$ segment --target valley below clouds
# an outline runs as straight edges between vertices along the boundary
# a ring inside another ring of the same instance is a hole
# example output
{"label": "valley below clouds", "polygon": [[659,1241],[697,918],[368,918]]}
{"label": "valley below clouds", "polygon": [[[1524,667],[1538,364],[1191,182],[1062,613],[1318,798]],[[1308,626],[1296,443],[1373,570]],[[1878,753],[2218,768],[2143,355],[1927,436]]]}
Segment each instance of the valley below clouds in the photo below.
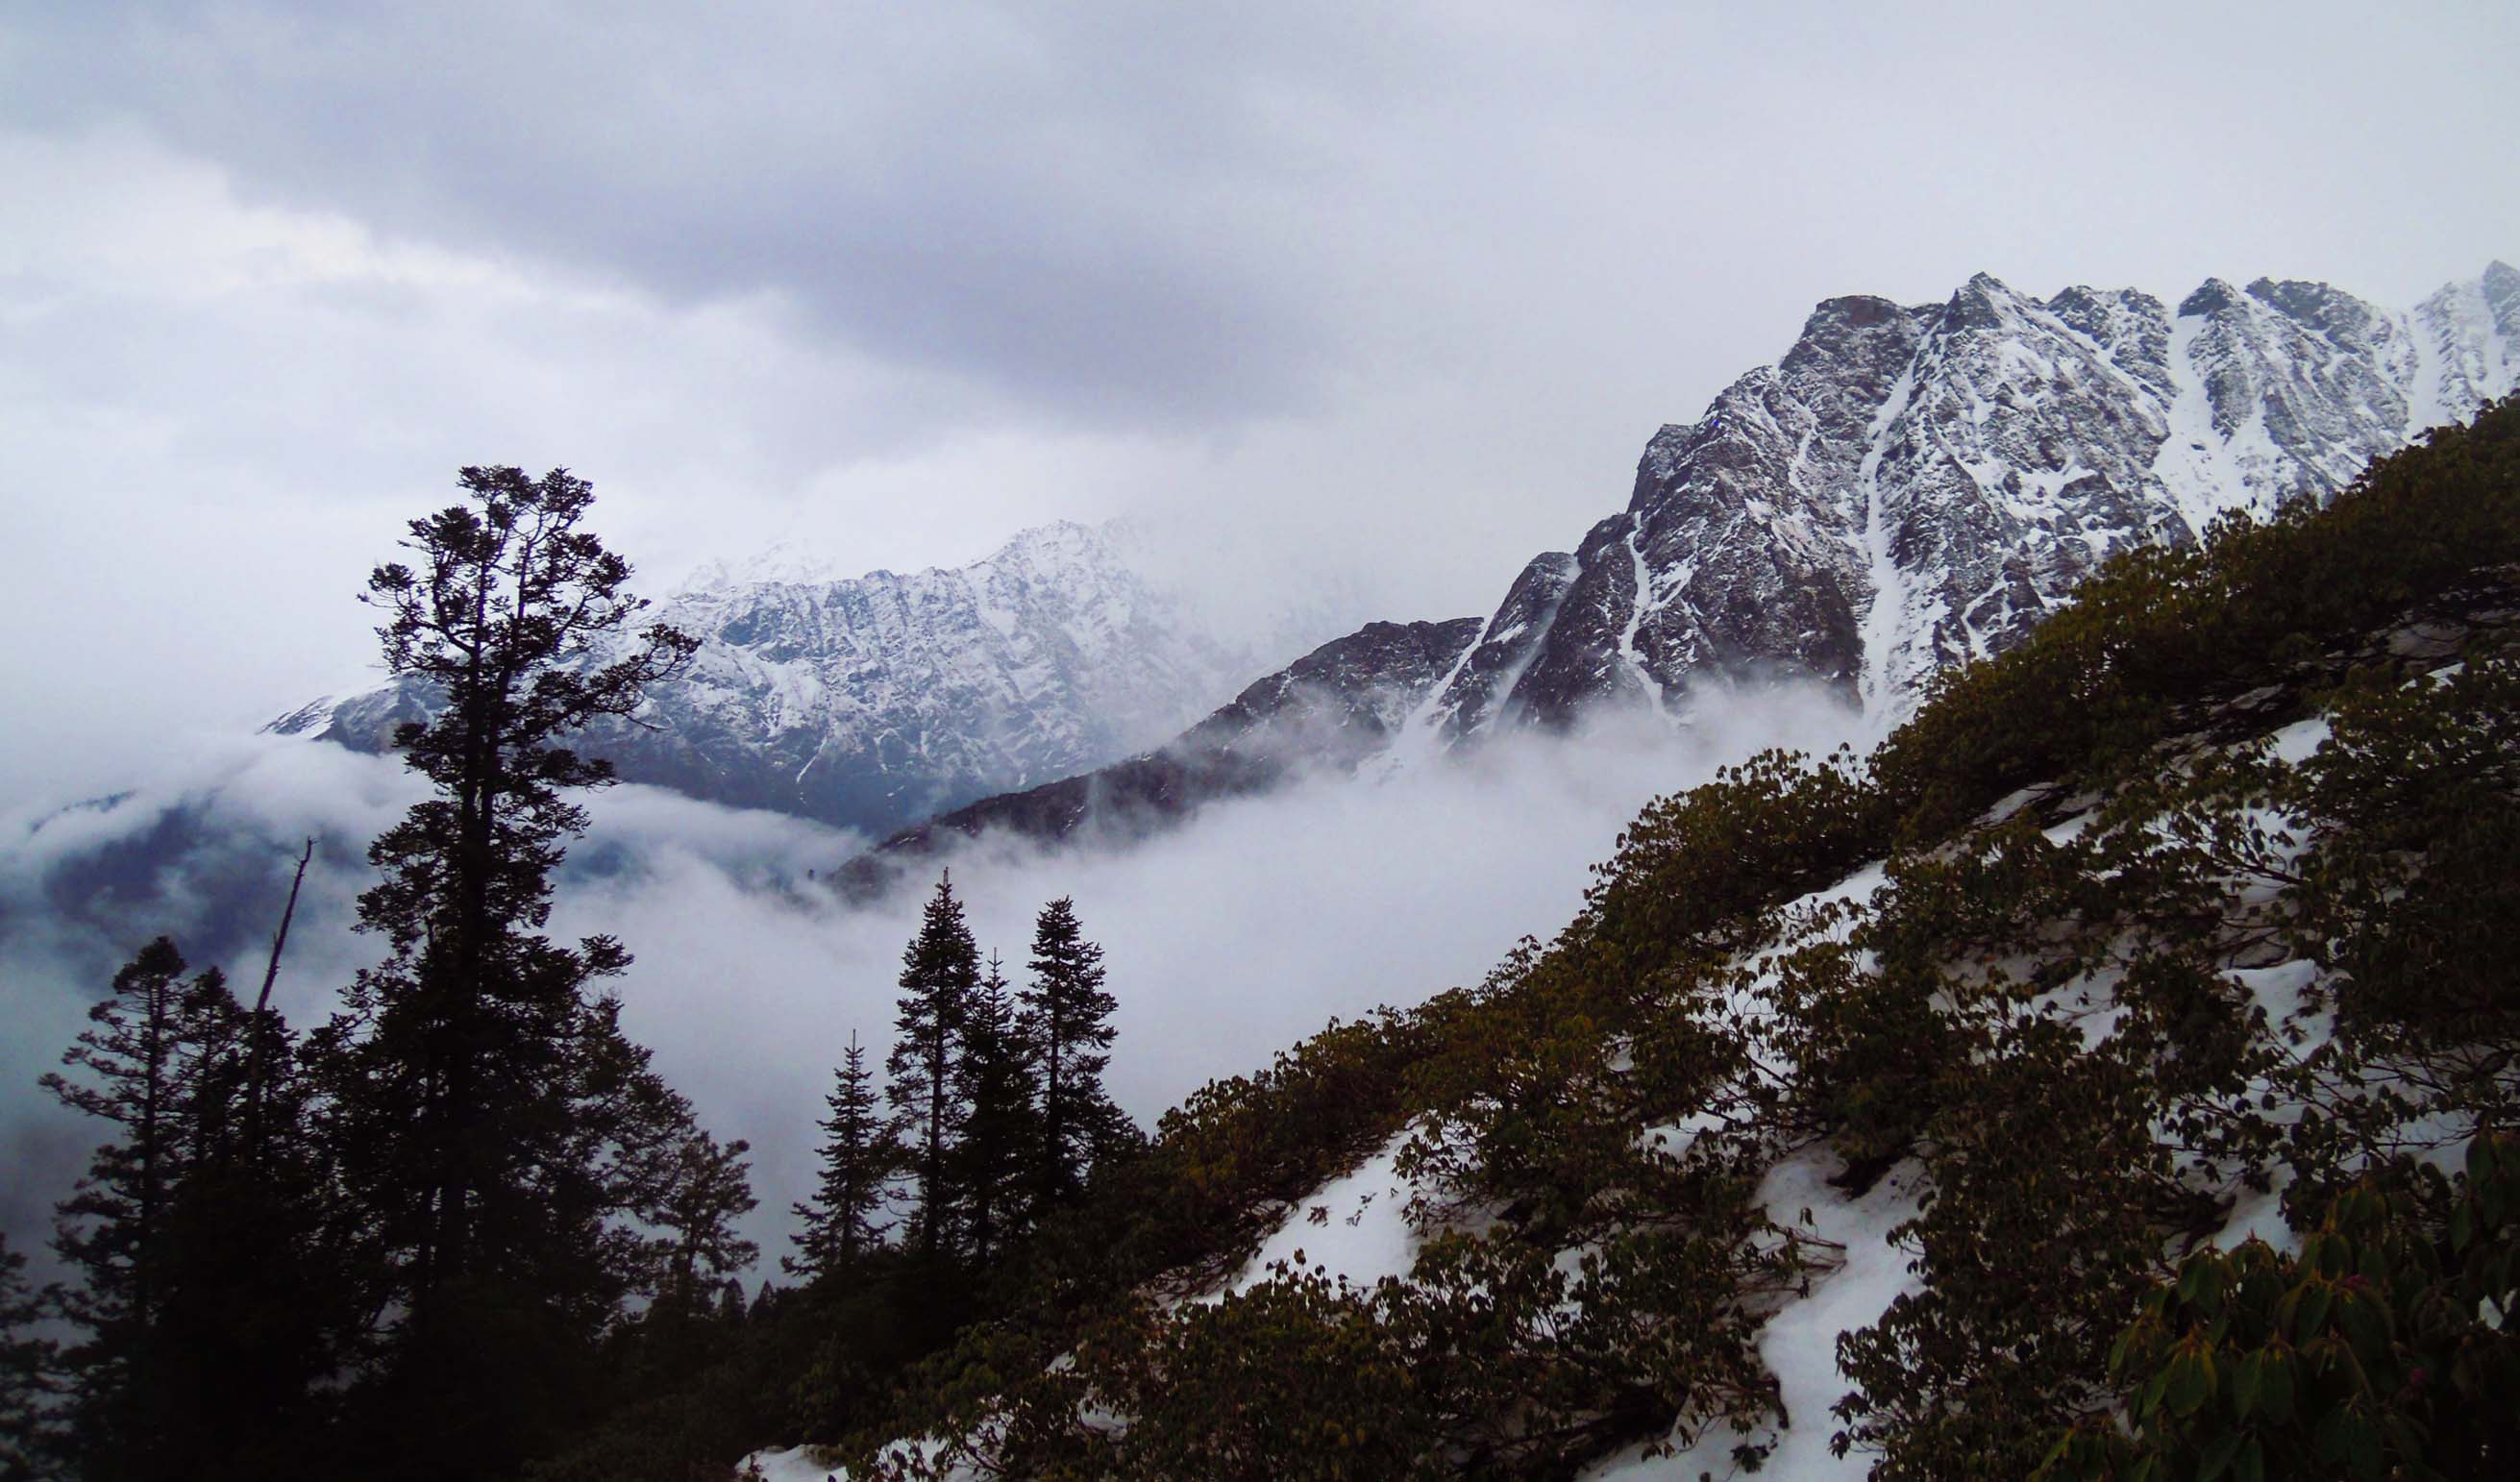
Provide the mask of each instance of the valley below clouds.
{"label": "valley below clouds", "polygon": [[[763,1276],[787,1247],[789,1205],[810,1190],[823,1095],[853,1029],[879,1058],[891,1040],[901,956],[938,868],[951,868],[983,952],[998,951],[1018,983],[1036,911],[1062,894],[1106,952],[1118,1030],[1107,1084],[1144,1128],[1207,1080],[1243,1073],[1327,1023],[1479,981],[1523,935],[1551,935],[1580,909],[1589,874],[1641,805],[1772,745],[1816,750],[1871,740],[1856,713],[1820,692],[1781,687],[1706,696],[1687,728],[1642,715],[1608,716],[1566,738],[1527,732],[1373,780],[1319,775],[1270,796],[1212,803],[1183,828],[1139,839],[1051,848],[994,833],[964,845],[869,900],[846,902],[826,881],[866,841],[846,831],[779,814],[723,807],[625,784],[591,796],[592,826],[562,868],[549,932],[558,939],[616,935],[638,959],[617,988],[627,1027],[714,1134],[751,1143]],[[424,791],[396,759],[269,736],[200,739],[163,769],[110,798],[0,821],[0,1013],[13,1028],[0,1050],[0,1149],[21,1172],[0,1196],[0,1227],[34,1249],[91,1137],[36,1089],[119,964],[152,934],[171,934],[196,967],[217,965],[248,1001],[259,983],[298,848],[319,840],[272,1000],[301,1031],[333,1011],[339,989],[382,945],[353,930],[356,897],[374,878],[364,848]]]}

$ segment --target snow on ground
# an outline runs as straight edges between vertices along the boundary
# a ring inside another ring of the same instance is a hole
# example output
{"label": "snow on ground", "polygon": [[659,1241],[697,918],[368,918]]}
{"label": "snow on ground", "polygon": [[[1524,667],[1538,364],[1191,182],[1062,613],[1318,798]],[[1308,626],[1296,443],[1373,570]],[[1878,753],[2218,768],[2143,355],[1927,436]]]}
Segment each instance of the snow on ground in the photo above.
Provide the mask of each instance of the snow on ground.
{"label": "snow on ground", "polygon": [[1406,1278],[1415,1263],[1418,1240],[1405,1214],[1416,1188],[1395,1171],[1395,1160],[1408,1133],[1402,1132],[1349,1173],[1328,1183],[1291,1209],[1280,1227],[1222,1287],[1197,1299],[1211,1303],[1267,1281],[1272,1266],[1282,1261],[1296,1269],[1324,1268],[1331,1279],[1345,1278],[1351,1285],[1371,1289],[1383,1276]]}
{"label": "snow on ground", "polygon": [[2286,764],[2297,765],[2311,757],[2331,736],[2330,720],[2322,714],[2281,728],[2269,738],[2273,756]]}
{"label": "snow on ground", "polygon": [[816,1463],[810,1456],[811,1448],[799,1447],[791,1449],[775,1449],[754,1453],[739,1464],[738,1476],[764,1482],[845,1482],[845,1474],[838,1469]]}
{"label": "snow on ground", "polygon": [[[814,1447],[801,1447],[766,1450],[749,1455],[738,1463],[738,1477],[746,1482],[850,1482],[847,1470],[814,1460]],[[926,1466],[934,1467],[945,1447],[933,1437],[923,1437],[915,1442],[893,1442],[889,1452],[907,1456]],[[958,1461],[937,1474],[943,1482],[978,1482],[984,1473]]]}
{"label": "snow on ground", "polygon": [[1907,1252],[1889,1242],[1889,1231],[1915,1214],[1915,1166],[1902,1165],[1863,1196],[1852,1198],[1825,1181],[1837,1168],[1833,1154],[1815,1149],[1785,1160],[1769,1173],[1761,1196],[1773,1219],[1845,1245],[1843,1265],[1814,1279],[1809,1293],[1788,1303],[1769,1321],[1760,1337],[1760,1357],[1778,1381],[1783,1422],[1743,1436],[1720,1424],[1672,1456],[1648,1460],[1633,1447],[1584,1474],[1595,1482],[1649,1482],[1649,1478],[1692,1482],[1704,1474],[1721,1482],[1747,1473],[1732,1454],[1744,1443],[1772,1448],[1757,1467],[1760,1475],[1793,1479],[1864,1478],[1871,1460],[1862,1454],[1831,1457],[1828,1444],[1838,1425],[1829,1410],[1850,1388],[1835,1365],[1838,1334],[1874,1324],[1893,1299],[1916,1286]]}

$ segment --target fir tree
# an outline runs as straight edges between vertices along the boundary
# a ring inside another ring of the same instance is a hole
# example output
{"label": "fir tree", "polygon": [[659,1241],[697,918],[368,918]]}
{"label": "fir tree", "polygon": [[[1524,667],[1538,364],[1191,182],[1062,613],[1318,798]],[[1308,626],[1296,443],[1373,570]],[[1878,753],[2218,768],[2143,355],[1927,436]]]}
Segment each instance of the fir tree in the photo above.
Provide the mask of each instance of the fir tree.
{"label": "fir tree", "polygon": [[909,1235],[923,1257],[953,1252],[960,1199],[953,1176],[953,1149],[961,1132],[964,1112],[956,1094],[956,1070],[963,1052],[963,1034],[979,976],[977,948],[947,872],[925,908],[921,930],[905,950],[895,1043],[886,1062],[888,1102],[904,1119],[909,1138],[914,1190]]}
{"label": "fir tree", "polygon": [[195,1157],[193,1092],[204,1076],[197,1007],[219,982],[214,967],[190,986],[183,981],[186,964],[172,941],[159,936],[115,974],[110,995],[90,1009],[90,1024],[62,1058],[74,1074],[49,1073],[39,1083],[65,1105],[112,1127],[71,1195],[59,1205],[55,1248],[79,1276],[64,1301],[64,1315],[83,1332],[67,1355],[77,1394],[69,1418],[72,1446],[92,1473],[153,1475],[162,1472],[190,1439],[174,1411],[185,1408],[183,1378],[163,1329],[171,1279],[173,1207],[176,1187]]}
{"label": "fir tree", "polygon": [[782,1262],[785,1271],[811,1280],[843,1275],[855,1269],[890,1226],[877,1221],[892,1180],[901,1170],[905,1158],[894,1123],[881,1113],[872,1072],[865,1063],[865,1051],[853,1033],[827,1102],[830,1115],[817,1124],[828,1137],[821,1150],[822,1173],[812,1200],[791,1206],[802,1227],[794,1238],[798,1251]]}
{"label": "fir tree", "polygon": [[25,1256],[9,1249],[6,1232],[0,1232],[0,1482],[29,1482],[40,1474],[52,1421],[50,1402],[57,1389],[57,1347],[34,1331],[49,1314],[48,1293],[35,1289],[24,1276]]}
{"label": "fir tree", "polygon": [[605,936],[564,947],[540,934],[551,905],[550,876],[586,815],[562,790],[607,785],[613,770],[562,743],[591,719],[630,714],[645,689],[687,661],[696,641],[666,627],[625,634],[645,603],[623,591],[631,567],[578,524],[594,495],[562,469],[533,480],[515,468],[465,469],[466,500],[408,525],[416,565],[380,564],[368,581],[388,670],[436,703],[432,718],[400,726],[394,744],[434,789],[368,851],[384,877],[359,900],[359,926],[387,942],[386,961],[360,973],[309,1052],[328,1102],[325,1127],[357,1216],[342,1233],[358,1253],[369,1310],[381,1315],[382,1365],[359,1394],[368,1423],[395,1432],[390,1468],[418,1476],[509,1472],[555,1421],[577,1364],[624,1296],[656,1276],[651,1246],[620,1227],[661,1208],[693,1131],[688,1104],[662,1086],[596,985],[627,968],[629,953]]}
{"label": "fir tree", "polygon": [[1108,1022],[1117,1001],[1103,989],[1102,948],[1084,938],[1069,897],[1050,902],[1038,916],[1031,960],[1033,986],[1022,995],[1040,1067],[1040,1198],[1046,1206],[1074,1201],[1095,1163],[1134,1140],[1134,1128],[1108,1098],[1101,1081],[1116,1032]]}
{"label": "fir tree", "polygon": [[178,1469],[185,1478],[260,1477],[304,1469],[325,1381],[339,1371],[344,1343],[357,1324],[356,1298],[330,1239],[331,1166],[309,1121],[309,1090],[298,1066],[293,1036],[278,1012],[246,1009],[214,974],[204,973],[186,996],[191,1039],[198,1048],[185,1119],[191,1155],[175,1188],[167,1224],[168,1280],[161,1320],[163,1341],[196,1404],[199,1429]]}
{"label": "fir tree", "polygon": [[1017,1022],[1001,965],[993,953],[986,973],[971,998],[957,1084],[966,1118],[956,1159],[972,1259],[983,1262],[1025,1227],[1035,1182],[1035,1150],[1040,1145],[1036,1124],[1034,1058],[1028,1035]]}
{"label": "fir tree", "polygon": [[[61,1204],[57,1247],[80,1278],[64,1295],[63,1314],[84,1333],[66,1356],[76,1393],[68,1415],[70,1448],[90,1476],[208,1478],[270,1475],[302,1446],[311,1389],[338,1367],[338,1342],[348,1324],[349,1300],[323,1241],[327,1170],[307,1132],[305,1096],[287,1028],[276,1012],[246,1010],[214,967],[185,981],[182,955],[161,937],[127,964],[64,1060],[70,1070],[42,1082],[63,1103],[114,1127],[74,1194]],[[266,1065],[265,1114],[255,1135],[248,1090],[257,1056]]]}
{"label": "fir tree", "polygon": [[734,1273],[749,1266],[759,1255],[757,1244],[738,1234],[735,1222],[758,1206],[748,1182],[747,1142],[739,1139],[723,1145],[696,1129],[681,1139],[661,1186],[664,1197],[650,1217],[659,1232],[657,1242],[664,1268],[657,1288],[658,1306],[673,1306],[692,1314],[707,1316]]}

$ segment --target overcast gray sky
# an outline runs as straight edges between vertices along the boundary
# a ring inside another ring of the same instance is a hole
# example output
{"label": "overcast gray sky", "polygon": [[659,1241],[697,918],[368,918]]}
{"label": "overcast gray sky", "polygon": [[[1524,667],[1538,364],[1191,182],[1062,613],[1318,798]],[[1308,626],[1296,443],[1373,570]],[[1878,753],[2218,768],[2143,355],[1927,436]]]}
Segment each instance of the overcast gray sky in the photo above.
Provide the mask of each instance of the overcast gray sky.
{"label": "overcast gray sky", "polygon": [[404,518],[442,501],[461,463],[569,464],[599,485],[599,529],[662,581],[702,559],[801,535],[851,568],[968,561],[1024,523],[1124,513],[1193,517],[1230,535],[1237,588],[1362,571],[1387,616],[1482,611],[1523,560],[1620,505],[1643,438],[1787,344],[1813,300],[1850,291],[1937,299],[1978,268],[2042,294],[2078,281],[2181,293],[2206,275],[2318,277],[2395,305],[2520,250],[2520,8],[2506,3],[2035,6],[1197,5],[443,0],[395,8],[259,0],[17,0],[0,11],[0,812],[104,786],[199,731],[244,727],[358,675],[372,648],[351,594]]}

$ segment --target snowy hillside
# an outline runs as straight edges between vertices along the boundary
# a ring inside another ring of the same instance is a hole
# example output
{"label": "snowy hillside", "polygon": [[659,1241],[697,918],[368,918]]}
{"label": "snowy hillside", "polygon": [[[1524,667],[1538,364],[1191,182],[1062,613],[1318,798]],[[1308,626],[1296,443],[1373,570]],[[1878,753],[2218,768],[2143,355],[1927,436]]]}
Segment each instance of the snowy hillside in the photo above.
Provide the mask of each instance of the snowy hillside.
{"label": "snowy hillside", "polygon": [[2520,733],[2520,401],[2376,467],[2347,497],[2103,572],[2064,620],[1941,691],[1868,758],[1764,755],[1637,816],[1563,932],[1514,951],[1482,984],[1342,1023],[1188,1100],[1103,1199],[1044,1241],[1025,1289],[1058,1298],[963,1337],[878,1424],[831,1449],[760,1453],[767,1476],[1130,1475],[1832,1477],[2055,1476],[2447,1474],[2503,1452],[2520,1349],[2520,1025],[2510,1000]]}

